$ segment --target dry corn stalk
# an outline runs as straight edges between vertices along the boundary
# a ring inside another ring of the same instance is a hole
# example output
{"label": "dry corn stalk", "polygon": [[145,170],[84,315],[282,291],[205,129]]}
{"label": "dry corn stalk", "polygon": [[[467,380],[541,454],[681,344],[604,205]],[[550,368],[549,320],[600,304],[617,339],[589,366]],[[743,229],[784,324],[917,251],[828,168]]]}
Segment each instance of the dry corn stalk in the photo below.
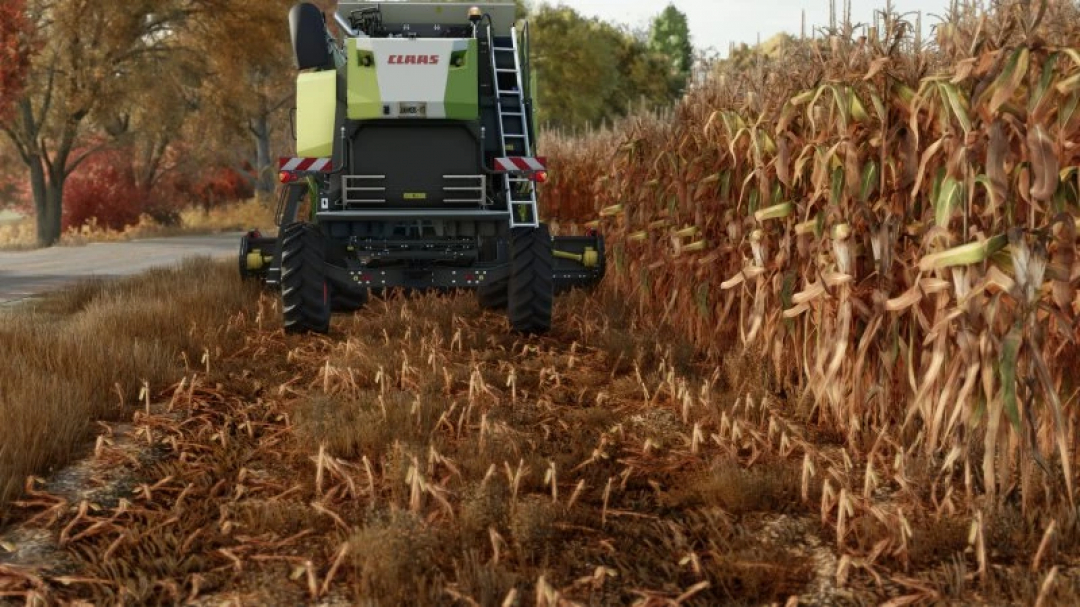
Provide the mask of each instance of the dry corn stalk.
{"label": "dry corn stalk", "polygon": [[[890,419],[905,419],[925,451],[945,455],[962,439],[959,464],[976,467],[1003,483],[993,457],[1015,457],[1022,445],[1059,462],[1072,500],[1071,458],[1063,443],[1065,428],[1076,423],[1076,381],[1068,367],[1079,354],[1076,239],[1080,216],[1080,51],[1075,48],[1075,6],[1051,2],[1044,8],[1005,7],[981,17],[960,10],[940,28],[937,53],[919,50],[896,15],[883,15],[869,39],[834,34],[828,41],[805,41],[773,64],[747,71],[732,63],[716,66],[718,76],[691,92],[671,117],[637,116],[584,140],[549,135],[546,153],[562,160],[566,173],[547,189],[561,218],[586,222],[599,216],[616,262],[608,286],[621,293],[696,293],[703,283],[721,286],[715,304],[701,307],[690,297],[641,297],[639,311],[662,318],[717,356],[737,337],[748,347],[771,353],[777,377],[803,376],[822,422],[856,438]],[[1030,277],[1006,235],[1013,227],[1053,236],[1044,271]],[[674,249],[655,246],[652,235],[681,224]],[[1032,404],[1027,416],[1013,413],[1018,388]],[[700,252],[708,261],[689,272],[681,261]],[[969,462],[970,447],[983,443],[983,462]],[[762,89],[753,77],[777,84]],[[619,149],[612,161],[603,149]]]}

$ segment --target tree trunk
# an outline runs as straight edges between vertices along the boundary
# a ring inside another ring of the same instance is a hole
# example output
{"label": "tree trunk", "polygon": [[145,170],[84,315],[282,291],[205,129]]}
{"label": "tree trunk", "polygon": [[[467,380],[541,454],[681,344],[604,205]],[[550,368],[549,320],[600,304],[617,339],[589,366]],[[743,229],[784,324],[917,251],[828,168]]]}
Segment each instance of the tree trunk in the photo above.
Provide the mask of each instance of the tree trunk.
{"label": "tree trunk", "polygon": [[51,174],[56,171],[46,171],[40,158],[31,157],[32,161],[30,165],[32,195],[36,214],[37,242],[40,247],[48,247],[56,244],[60,240],[62,224],[62,204],[63,188],[66,176]]}
{"label": "tree trunk", "polygon": [[47,165],[41,155],[29,155],[28,160],[31,177],[31,188],[36,217],[37,242],[40,247],[47,247],[57,244],[60,239],[62,231],[63,192],[68,172],[65,168],[69,151],[68,146],[62,146],[57,161],[64,164]]}
{"label": "tree trunk", "polygon": [[270,157],[270,130],[269,121],[267,115],[261,115],[254,120],[251,126],[251,131],[255,137],[256,149],[256,166],[257,174],[255,183],[256,195],[261,198],[272,196],[274,191],[273,170]]}
{"label": "tree trunk", "polygon": [[53,186],[49,183],[45,167],[41,157],[37,155],[29,155],[27,164],[29,168],[31,189],[36,219],[37,242],[40,247],[47,247],[56,244],[60,236],[60,196]]}
{"label": "tree trunk", "polygon": [[62,228],[62,211],[63,189],[66,176],[60,176],[50,181],[47,186],[45,199],[46,203],[43,222],[39,218],[39,231],[38,236],[39,244],[44,244],[46,239],[49,245],[56,244],[60,239]]}

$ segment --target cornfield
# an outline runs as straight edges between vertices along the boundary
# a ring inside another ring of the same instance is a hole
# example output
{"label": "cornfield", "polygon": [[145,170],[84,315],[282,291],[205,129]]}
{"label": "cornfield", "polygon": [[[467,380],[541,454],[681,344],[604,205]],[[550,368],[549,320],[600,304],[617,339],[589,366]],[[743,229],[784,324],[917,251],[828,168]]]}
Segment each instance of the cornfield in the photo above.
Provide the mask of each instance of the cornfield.
{"label": "cornfield", "polygon": [[673,327],[716,358],[736,343],[765,359],[777,388],[794,394],[811,423],[841,434],[847,447],[867,456],[866,494],[877,486],[875,469],[901,472],[905,462],[922,461],[935,468],[934,497],[949,502],[962,494],[988,501],[1019,495],[1026,513],[1035,505],[1075,503],[1078,307],[1076,241],[1080,215],[1080,7],[1069,1],[1001,3],[988,12],[972,5],[955,5],[928,41],[920,39],[918,24],[886,7],[868,27],[843,24],[814,40],[789,40],[775,57],[758,56],[748,65],[721,65],[668,116],[638,116],[586,138],[552,134],[544,142],[554,176],[546,191],[547,211],[565,223],[598,226],[608,238],[615,269],[608,285],[637,303],[641,313]]}
{"label": "cornfield", "polygon": [[[522,339],[461,294],[387,294],[340,321],[330,336],[288,336],[281,327],[279,299],[215,279],[216,295],[190,289],[190,276],[233,272],[232,265],[191,267],[112,287],[94,283],[44,301],[40,310],[10,311],[0,343],[30,362],[26,393],[12,392],[10,452],[24,460],[0,469],[8,496],[0,538],[0,596],[29,603],[160,604],[643,605],[997,604],[1072,605],[1080,591],[1080,523],[1075,504],[1077,261],[1080,6],[1001,6],[989,13],[957,7],[927,46],[888,6],[873,28],[836,27],[822,40],[791,42],[777,56],[721,66],[667,115],[639,116],[583,137],[549,136],[544,143],[553,169],[543,202],[565,231],[596,225],[608,238],[610,267],[603,290],[560,297],[552,334]],[[87,456],[48,480],[25,475],[70,460],[39,428],[64,428],[74,444],[93,419],[128,419],[103,428]],[[114,364],[81,367],[78,384],[52,382],[56,360],[111,360],[100,348],[124,355]],[[36,404],[57,390],[91,407],[46,409]],[[147,337],[164,347],[137,357]]]}

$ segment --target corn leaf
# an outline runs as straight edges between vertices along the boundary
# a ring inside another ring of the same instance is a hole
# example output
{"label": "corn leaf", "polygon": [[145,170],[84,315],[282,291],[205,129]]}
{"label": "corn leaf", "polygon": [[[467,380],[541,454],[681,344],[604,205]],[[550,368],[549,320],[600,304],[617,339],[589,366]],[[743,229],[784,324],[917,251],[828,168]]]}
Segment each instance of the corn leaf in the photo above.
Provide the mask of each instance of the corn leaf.
{"label": "corn leaf", "polygon": [[1025,341],[1028,345],[1031,361],[1043,390],[1045,399],[1052,411],[1055,423],[1055,439],[1058,449],[1070,504],[1075,506],[1074,497],[1073,480],[1071,468],[1071,458],[1068,439],[1068,431],[1063,414],[1061,401],[1055,384],[1037,343],[1033,341],[1032,337],[1028,336]]}
{"label": "corn leaf", "polygon": [[829,85],[829,89],[831,90],[840,121],[839,130],[842,132],[846,131],[851,120],[851,103],[843,89],[834,85]]}
{"label": "corn leaf", "polygon": [[1008,61],[1006,67],[992,85],[994,92],[991,98],[989,109],[990,113],[996,113],[1007,102],[1012,99],[1017,89],[1023,81],[1027,74],[1030,58],[1030,52],[1028,48],[1022,47],[1015,51]]}
{"label": "corn leaf", "polygon": [[939,83],[938,87],[942,97],[946,99],[953,114],[960,123],[965,133],[970,133],[972,129],[971,119],[966,105],[960,96],[956,86],[948,83]]}
{"label": "corn leaf", "polygon": [[1073,91],[1063,103],[1058,105],[1057,117],[1059,130],[1064,130],[1071,121],[1076,112],[1078,105],[1080,105],[1080,91]]}
{"label": "corn leaf", "polygon": [[961,204],[964,199],[963,192],[963,184],[958,180],[950,176],[946,176],[942,183],[937,197],[935,201],[935,221],[937,226],[947,228],[951,220],[954,210]]}
{"label": "corn leaf", "polygon": [[1020,433],[1020,421],[1016,390],[1016,374],[1019,351],[1022,340],[1022,329],[1018,326],[1014,325],[1006,336],[1002,344],[1002,350],[998,369],[1002,384],[1004,404],[1004,410],[1016,432]]}
{"label": "corn leaf", "polygon": [[884,123],[887,117],[886,110],[881,98],[876,93],[872,93],[871,96],[872,103],[879,120]]}
{"label": "corn leaf", "polygon": [[1079,89],[1080,89],[1080,72],[1077,73],[1059,82],[1055,85],[1055,89],[1060,93],[1064,95],[1069,94]]}
{"label": "corn leaf", "polygon": [[1070,58],[1077,67],[1080,67],[1080,50],[1073,48],[1067,48],[1060,51]]}
{"label": "corn leaf", "polygon": [[880,177],[878,164],[871,159],[863,168],[860,183],[860,201],[864,203],[868,201],[870,197],[877,189],[879,185]]}
{"label": "corn leaf", "polygon": [[812,89],[803,92],[791,99],[789,102],[792,106],[799,106],[811,102],[819,93],[817,89]]}
{"label": "corn leaf", "polygon": [[835,206],[839,204],[843,193],[845,173],[844,169],[842,167],[838,167],[832,172],[831,185],[831,204]]}
{"label": "corn leaf", "polygon": [[852,117],[854,118],[856,122],[863,123],[868,121],[870,117],[864,105],[856,93],[852,90],[850,93],[850,109]]}
{"label": "corn leaf", "polygon": [[914,90],[898,81],[892,85],[891,91],[895,97],[899,100],[901,106],[909,106],[917,93]]}
{"label": "corn leaf", "polygon": [[1059,53],[1051,53],[1043,65],[1039,81],[1036,86],[1029,99],[1028,108],[1029,113],[1036,113],[1036,111],[1041,105],[1049,88],[1055,74],[1055,66],[1058,60]]}

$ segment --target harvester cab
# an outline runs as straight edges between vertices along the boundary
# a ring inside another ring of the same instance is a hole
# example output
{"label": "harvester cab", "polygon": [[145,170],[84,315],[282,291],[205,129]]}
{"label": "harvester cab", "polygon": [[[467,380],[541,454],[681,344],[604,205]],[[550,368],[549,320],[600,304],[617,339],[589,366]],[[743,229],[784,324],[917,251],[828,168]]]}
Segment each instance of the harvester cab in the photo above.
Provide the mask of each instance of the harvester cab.
{"label": "harvester cab", "polygon": [[516,6],[502,3],[465,4],[426,2],[340,2],[333,18],[340,37],[332,35],[322,11],[310,3],[295,5],[288,16],[298,73],[296,84],[296,154],[280,160],[281,195],[276,216],[277,238],[250,233],[241,241],[241,273],[281,288],[286,331],[328,331],[332,308],[351,310],[363,305],[371,288],[474,289],[483,308],[506,308],[514,331],[540,334],[550,329],[553,293],[576,286],[589,286],[601,280],[605,268],[603,239],[597,235],[552,238],[538,214],[538,185],[547,179],[546,160],[535,153],[536,134],[529,62],[529,24],[516,22]]}

